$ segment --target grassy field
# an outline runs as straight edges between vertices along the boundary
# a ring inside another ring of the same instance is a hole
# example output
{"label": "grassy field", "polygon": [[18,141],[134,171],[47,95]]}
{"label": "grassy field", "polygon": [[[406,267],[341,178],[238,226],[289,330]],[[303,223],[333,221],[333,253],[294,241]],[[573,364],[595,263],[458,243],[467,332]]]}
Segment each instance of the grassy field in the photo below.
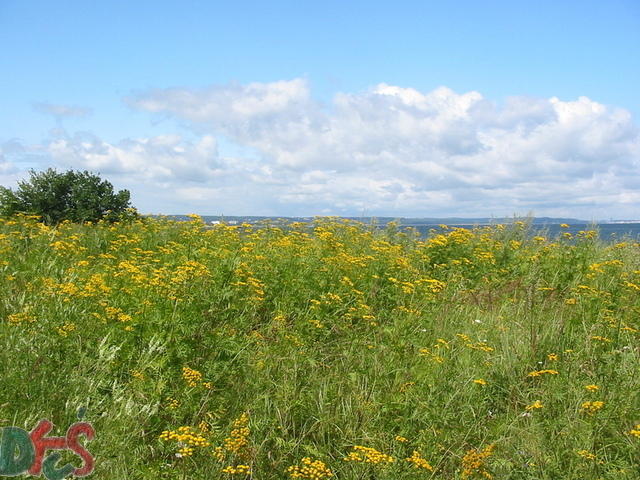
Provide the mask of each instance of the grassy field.
{"label": "grassy field", "polygon": [[130,224],[61,225],[54,230],[26,217],[0,220],[0,427],[14,425],[30,431],[42,417],[55,422],[54,434],[64,434],[82,406],[97,435],[87,446],[96,459],[95,479],[418,479],[639,479],[640,451],[640,245],[632,243],[604,244],[590,231],[553,238],[532,235],[524,223],[467,230],[449,228],[426,239],[390,226],[385,231],[337,219],[317,219],[313,225],[295,224],[285,228],[218,225],[207,230],[196,216],[189,222],[145,220]]}

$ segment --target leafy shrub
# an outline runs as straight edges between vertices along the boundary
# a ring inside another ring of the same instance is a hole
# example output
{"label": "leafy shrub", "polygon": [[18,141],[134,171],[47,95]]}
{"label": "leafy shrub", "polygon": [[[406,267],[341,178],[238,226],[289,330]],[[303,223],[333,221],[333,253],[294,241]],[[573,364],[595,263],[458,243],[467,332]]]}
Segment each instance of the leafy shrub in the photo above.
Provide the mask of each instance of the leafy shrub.
{"label": "leafy shrub", "polygon": [[121,190],[116,193],[111,183],[87,171],[81,172],[72,170],[62,173],[50,168],[42,172],[31,170],[29,180],[19,182],[16,191],[0,186],[0,215],[10,216],[19,213],[37,215],[47,224],[57,224],[64,220],[75,222],[94,222],[100,220],[114,221],[137,215],[130,205],[130,194],[128,190]]}

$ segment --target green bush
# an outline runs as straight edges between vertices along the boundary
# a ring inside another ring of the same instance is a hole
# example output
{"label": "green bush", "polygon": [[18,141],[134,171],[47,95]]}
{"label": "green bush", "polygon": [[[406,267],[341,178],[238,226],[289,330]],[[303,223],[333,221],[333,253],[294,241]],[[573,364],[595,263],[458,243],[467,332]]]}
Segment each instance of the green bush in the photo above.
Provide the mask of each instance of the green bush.
{"label": "green bush", "polygon": [[37,215],[47,224],[57,224],[64,220],[75,222],[94,222],[100,220],[114,221],[137,215],[130,205],[130,194],[128,190],[121,190],[115,193],[111,183],[87,171],[81,172],[72,170],[62,173],[50,168],[42,172],[31,170],[29,180],[19,182],[16,191],[0,186],[0,215],[9,216],[18,213]]}

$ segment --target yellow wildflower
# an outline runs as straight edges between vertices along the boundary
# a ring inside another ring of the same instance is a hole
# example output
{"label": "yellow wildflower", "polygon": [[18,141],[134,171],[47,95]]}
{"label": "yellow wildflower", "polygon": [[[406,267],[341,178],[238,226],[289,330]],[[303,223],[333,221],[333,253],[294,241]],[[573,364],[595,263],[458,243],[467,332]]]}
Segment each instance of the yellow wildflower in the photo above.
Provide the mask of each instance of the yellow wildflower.
{"label": "yellow wildflower", "polygon": [[482,450],[473,449],[468,451],[464,456],[462,460],[462,478],[465,479],[477,474],[489,479],[493,478],[486,468],[486,459],[492,455],[494,447],[494,445],[490,445]]}
{"label": "yellow wildflower", "polygon": [[232,466],[228,466],[222,469],[221,472],[224,473],[232,475],[250,475],[251,473],[251,469],[249,465],[240,464],[238,465]]}
{"label": "yellow wildflower", "polygon": [[525,410],[529,411],[543,408],[544,406],[540,400],[536,400],[531,404],[526,406],[525,409]]}
{"label": "yellow wildflower", "polygon": [[315,480],[319,480],[333,476],[333,474],[329,468],[325,464],[325,463],[319,460],[313,460],[309,457],[304,457],[301,461],[301,465],[295,465],[288,467],[287,471],[291,478],[297,478]]}
{"label": "yellow wildflower", "polygon": [[392,456],[385,454],[373,448],[356,445],[357,446],[352,447],[352,451],[342,460],[364,463],[368,463],[376,465],[381,464],[389,464],[394,462],[395,460]]}
{"label": "yellow wildflower", "polygon": [[529,377],[538,377],[546,374],[551,375],[558,375],[559,373],[558,371],[551,369],[544,369],[546,370],[533,371],[528,374]]}
{"label": "yellow wildflower", "polygon": [[596,455],[586,450],[579,450],[575,452],[577,453],[577,455],[583,458],[590,460],[594,460],[596,459]]}
{"label": "yellow wildflower", "polygon": [[197,387],[202,378],[202,373],[198,371],[185,366],[182,370],[184,371],[182,375],[185,381],[189,387]]}
{"label": "yellow wildflower", "polygon": [[588,401],[582,403],[581,407],[585,413],[590,414],[588,415],[593,415],[603,408],[605,404],[605,402],[601,401]]}
{"label": "yellow wildflower", "polygon": [[413,465],[415,468],[427,470],[432,472],[434,469],[421,455],[419,451],[413,450],[411,457],[406,458],[405,460]]}

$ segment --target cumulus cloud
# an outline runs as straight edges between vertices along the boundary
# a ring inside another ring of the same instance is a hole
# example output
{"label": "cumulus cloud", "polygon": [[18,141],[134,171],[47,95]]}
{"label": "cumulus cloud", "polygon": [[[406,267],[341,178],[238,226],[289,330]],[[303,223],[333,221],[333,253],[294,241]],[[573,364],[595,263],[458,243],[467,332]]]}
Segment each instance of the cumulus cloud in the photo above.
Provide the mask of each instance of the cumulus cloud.
{"label": "cumulus cloud", "polygon": [[63,131],[48,143],[46,150],[59,165],[111,174],[125,175],[140,180],[159,182],[177,182],[182,181],[205,182],[222,175],[224,171],[217,154],[217,142],[212,135],[203,135],[195,144],[177,135],[163,135],[147,138],[125,139],[113,144],[104,141],[91,133],[77,133],[70,137]]}
{"label": "cumulus cloud", "polygon": [[194,141],[175,134],[159,135],[146,138],[127,138],[111,144],[88,132],[81,132],[70,135],[63,129],[53,129],[53,138],[36,148],[41,154],[45,154],[61,169],[85,169],[99,173],[110,180],[119,188],[126,188],[131,191],[133,202],[141,211],[157,213],[182,213],[194,211],[219,213],[239,208],[249,211],[261,202],[259,193],[251,187],[251,176],[260,170],[260,165],[249,159],[219,156],[217,140],[211,135],[198,136]]}
{"label": "cumulus cloud", "polygon": [[185,120],[195,128],[219,135],[259,152],[262,163],[249,179],[258,188],[270,187],[272,203],[308,211],[321,208],[351,214],[366,208],[379,213],[406,215],[463,214],[472,215],[505,214],[532,210],[539,214],[580,215],[590,217],[625,206],[627,213],[640,183],[640,133],[627,110],[605,106],[583,96],[573,101],[519,97],[509,98],[501,106],[486,99],[478,92],[457,93],[445,87],[426,92],[381,83],[365,92],[337,94],[329,106],[314,101],[305,80],[295,80],[260,84],[216,86],[205,89],[156,89],[128,99],[129,104],[138,109]]}
{"label": "cumulus cloud", "polygon": [[[154,89],[126,98],[127,103],[138,110],[176,119],[192,129],[190,136],[169,134],[107,142],[90,133],[69,134],[62,128],[52,131],[52,138],[29,150],[50,156],[55,165],[99,171],[133,193],[135,203],[144,211],[172,213],[186,212],[269,215],[357,214],[404,216],[501,216],[515,213],[590,218],[637,217],[640,186],[640,130],[627,111],[582,97],[569,101],[552,98],[512,97],[497,105],[477,92],[457,93],[444,86],[428,92],[381,83],[364,92],[336,94],[328,105],[315,101],[308,83],[303,78],[280,82],[220,85],[201,89],[180,88]],[[251,155],[225,153],[230,142]],[[0,169],[8,162],[0,150]]]}

